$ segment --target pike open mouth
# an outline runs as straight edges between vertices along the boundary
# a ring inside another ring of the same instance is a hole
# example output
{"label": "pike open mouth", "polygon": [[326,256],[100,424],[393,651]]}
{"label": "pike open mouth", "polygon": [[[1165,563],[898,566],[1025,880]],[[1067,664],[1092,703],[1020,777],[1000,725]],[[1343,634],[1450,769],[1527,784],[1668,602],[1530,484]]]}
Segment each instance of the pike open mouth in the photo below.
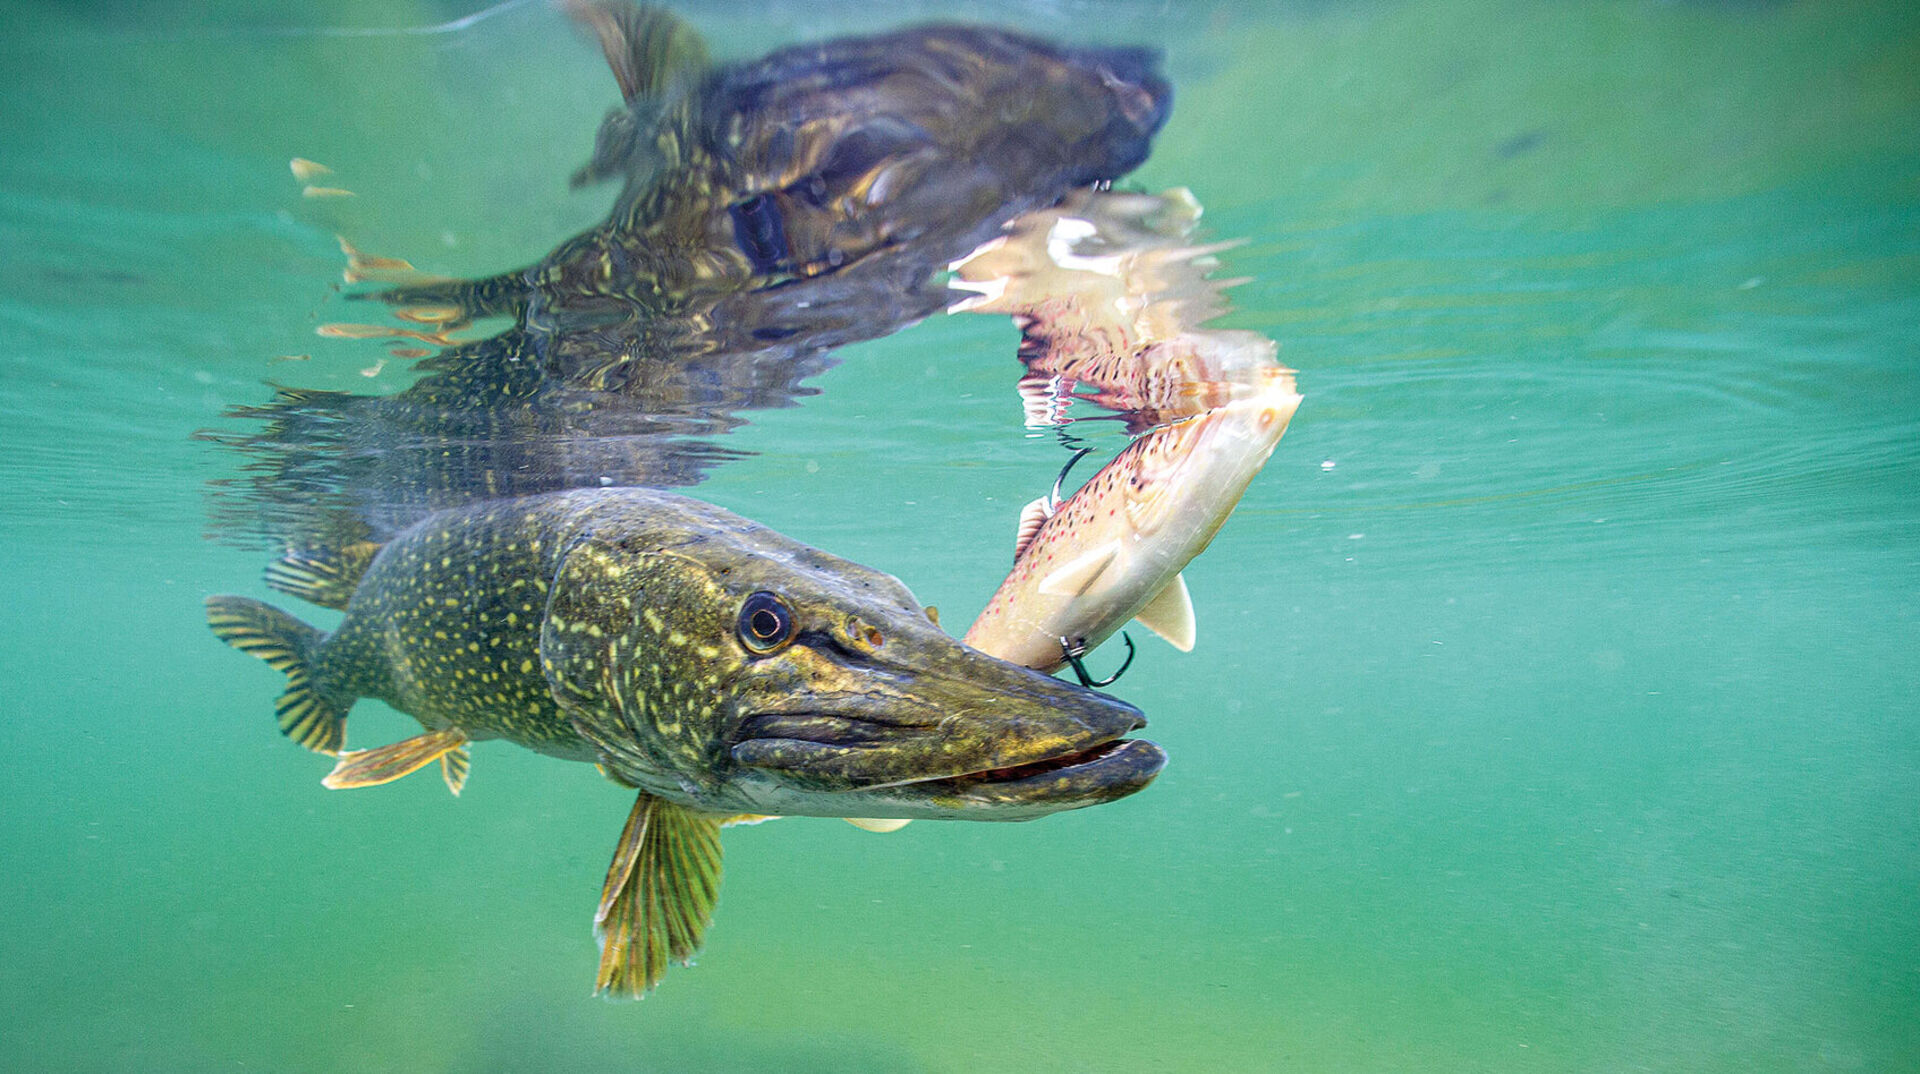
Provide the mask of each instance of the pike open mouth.
{"label": "pike open mouth", "polygon": [[984,804],[1020,800],[1091,804],[1123,797],[1144,787],[1156,777],[1166,762],[1166,754],[1152,742],[1135,739],[1115,739],[1081,750],[1025,764],[912,783],[900,788],[937,797],[956,797]]}
{"label": "pike open mouth", "polygon": [[1106,801],[1130,794],[1151,782],[1165,764],[1166,755],[1152,742],[1119,737],[1145,724],[1136,712],[1116,707],[1100,727],[1076,722],[1072,733],[1056,739],[1059,753],[1021,762],[969,769],[969,755],[985,762],[1040,751],[1017,746],[1024,727],[1018,720],[1009,723],[1002,735],[955,734],[935,720],[891,724],[846,713],[807,712],[763,713],[749,718],[731,751],[735,762],[761,770],[790,784],[830,793],[885,792],[898,799],[945,802],[963,808],[1027,805],[1066,808]]}
{"label": "pike open mouth", "polygon": [[996,768],[947,778],[948,782],[1002,783],[1037,777],[1095,763],[1132,743],[1132,740],[1112,740],[1090,748],[1046,759],[1008,767]]}

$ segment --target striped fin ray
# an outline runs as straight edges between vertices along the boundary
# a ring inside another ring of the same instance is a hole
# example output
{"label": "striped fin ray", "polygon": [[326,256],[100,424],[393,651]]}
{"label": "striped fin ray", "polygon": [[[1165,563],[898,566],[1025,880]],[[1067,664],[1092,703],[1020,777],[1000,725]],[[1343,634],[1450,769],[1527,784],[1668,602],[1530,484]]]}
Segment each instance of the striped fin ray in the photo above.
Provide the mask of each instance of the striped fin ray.
{"label": "striped fin ray", "polygon": [[567,13],[593,31],[627,102],[662,96],[678,83],[690,80],[710,64],[705,42],[692,27],[668,11],[655,7],[570,0],[562,5]]}
{"label": "striped fin ray", "polygon": [[353,542],[334,551],[291,550],[266,568],[263,578],[269,587],[322,607],[345,610],[366,571],[382,546],[371,542]]}
{"label": "striped fin ray", "polygon": [[235,596],[212,596],[205,601],[209,625],[216,636],[234,648],[258,658],[287,675],[288,687],[276,704],[276,715],[281,731],[303,747],[320,753],[336,754],[344,744],[345,710],[326,699],[313,681],[311,661],[326,635],[283,611],[250,598]]}
{"label": "striped fin ray", "polygon": [[466,746],[461,746],[442,754],[439,758],[444,782],[456,797],[460,794],[466,780],[470,767],[470,756]]}
{"label": "striped fin ray", "polygon": [[303,747],[318,753],[337,755],[344,744],[344,718],[322,699],[314,689],[304,668],[297,667],[288,672],[288,688],[276,704],[276,719],[282,733]]}
{"label": "striped fin ray", "polygon": [[638,999],[657,984],[672,961],[686,966],[698,951],[711,920],[722,877],[720,830],[724,818],[691,810],[641,792],[631,812],[611,862],[594,924],[602,953],[595,993]]}

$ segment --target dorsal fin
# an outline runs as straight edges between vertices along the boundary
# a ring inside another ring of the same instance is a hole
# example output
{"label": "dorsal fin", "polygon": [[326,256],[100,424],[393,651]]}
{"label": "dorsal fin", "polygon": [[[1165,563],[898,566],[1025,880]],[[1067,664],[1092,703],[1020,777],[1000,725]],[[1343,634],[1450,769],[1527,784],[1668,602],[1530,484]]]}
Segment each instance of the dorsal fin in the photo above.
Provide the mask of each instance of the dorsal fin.
{"label": "dorsal fin", "polygon": [[1017,534],[1014,556],[1016,561],[1023,555],[1042,526],[1052,515],[1056,508],[1051,496],[1043,496],[1028,504],[1022,511]]}
{"label": "dorsal fin", "polygon": [[692,27],[664,9],[604,1],[566,0],[565,6],[571,16],[593,31],[623,94],[625,105],[609,111],[597,132],[592,158],[570,178],[574,189],[624,175],[630,187],[650,176],[661,164],[658,147],[653,144],[656,125],[674,99],[685,100],[685,91],[710,64],[704,41]]}
{"label": "dorsal fin", "polygon": [[607,1],[569,0],[564,5],[570,16],[592,29],[628,104],[659,96],[690,75],[707,68],[709,59],[704,40],[689,24],[663,8]]}
{"label": "dorsal fin", "polygon": [[322,607],[345,610],[366,571],[382,546],[373,542],[359,541],[331,550],[291,550],[264,570],[264,580],[270,587]]}

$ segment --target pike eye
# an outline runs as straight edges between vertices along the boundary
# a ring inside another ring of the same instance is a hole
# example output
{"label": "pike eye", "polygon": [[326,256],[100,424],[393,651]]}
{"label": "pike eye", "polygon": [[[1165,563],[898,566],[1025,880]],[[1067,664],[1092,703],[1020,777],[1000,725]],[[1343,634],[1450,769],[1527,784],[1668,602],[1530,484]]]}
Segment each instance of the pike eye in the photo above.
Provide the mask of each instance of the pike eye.
{"label": "pike eye", "polygon": [[729,207],[736,241],[751,263],[755,273],[770,274],[780,270],[786,265],[789,255],[787,239],[779,208],[770,198],[763,194],[756,194]]}
{"label": "pike eye", "polygon": [[780,597],[771,592],[761,591],[750,595],[742,606],[737,623],[737,632],[743,644],[751,651],[762,654],[769,653],[786,644],[793,637],[795,626],[792,611]]}

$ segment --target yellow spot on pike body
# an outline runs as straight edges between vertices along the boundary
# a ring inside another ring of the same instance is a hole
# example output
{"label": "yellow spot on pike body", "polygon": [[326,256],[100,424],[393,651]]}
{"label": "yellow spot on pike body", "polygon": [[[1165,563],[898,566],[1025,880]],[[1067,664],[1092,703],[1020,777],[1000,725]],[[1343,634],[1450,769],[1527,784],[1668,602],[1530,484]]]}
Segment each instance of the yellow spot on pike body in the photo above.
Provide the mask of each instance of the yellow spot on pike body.
{"label": "yellow spot on pike body", "polygon": [[642,611],[643,618],[651,629],[656,633],[664,632],[665,624],[662,618],[650,607]]}

